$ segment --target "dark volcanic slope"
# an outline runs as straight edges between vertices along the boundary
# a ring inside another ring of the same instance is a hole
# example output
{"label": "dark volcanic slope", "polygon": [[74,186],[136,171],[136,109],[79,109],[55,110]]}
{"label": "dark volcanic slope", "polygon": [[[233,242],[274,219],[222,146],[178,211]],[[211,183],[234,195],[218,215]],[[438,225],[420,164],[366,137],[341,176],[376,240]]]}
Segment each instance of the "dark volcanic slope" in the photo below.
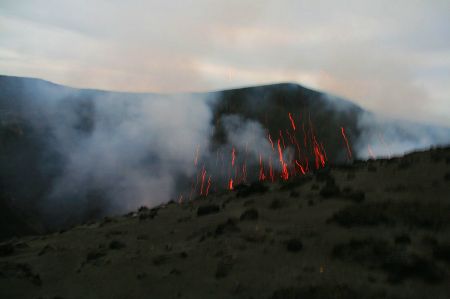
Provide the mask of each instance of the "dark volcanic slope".
{"label": "dark volcanic slope", "polygon": [[[58,228],[71,226],[87,219],[97,219],[105,214],[109,205],[108,188],[103,181],[94,186],[87,184],[78,185],[75,192],[58,197],[52,193],[59,179],[67,172],[73,149],[82,148],[83,144],[98,135],[97,128],[107,122],[107,131],[102,127],[99,132],[110,139],[116,138],[116,131],[122,127],[124,122],[133,122],[133,116],[122,114],[120,110],[101,111],[98,104],[111,99],[111,106],[122,105],[125,109],[142,100],[151,101],[156,97],[172,100],[169,95],[141,94],[74,89],[37,79],[0,76],[0,203],[26,221],[11,221],[9,231],[0,230],[0,240],[14,235],[19,236],[31,232],[51,231]],[[212,114],[211,156],[215,157],[214,150],[228,143],[224,130],[224,119],[231,115],[238,115],[244,119],[259,122],[276,139],[280,131],[290,127],[288,112],[292,113],[297,120],[314,123],[315,134],[327,149],[329,161],[335,161],[346,157],[338,126],[346,126],[350,139],[358,137],[356,116],[363,111],[355,105],[340,100],[347,108],[341,111],[337,111],[325,94],[307,89],[295,84],[278,84],[209,93],[188,95],[199,100],[214,99],[209,103]],[[155,162],[164,158],[164,152],[157,152],[149,146],[148,154],[135,164],[156,171]],[[174,175],[180,190],[174,187],[172,197],[190,188],[190,178]],[[133,152],[134,145],[129,142],[129,147],[119,154],[118,160],[127,161],[128,152]],[[83,170],[87,173],[84,179],[94,183],[94,178],[89,178],[90,170]],[[303,154],[313,160],[311,150]],[[247,172],[257,174],[250,164]],[[182,112],[191,113],[195,118],[196,110]],[[97,145],[108,147],[100,140]],[[172,134],[161,129],[160,134]],[[118,185],[122,182],[107,182]],[[46,199],[53,195],[51,202]]]}
{"label": "dark volcanic slope", "polygon": [[15,239],[0,245],[0,298],[303,298],[449,298],[450,258],[450,148],[415,153],[396,159],[359,162],[343,167],[322,170],[314,175],[274,185],[255,184],[179,205],[174,203],[151,209],[142,208],[138,212],[76,227],[67,231],[44,236]]}
{"label": "dark volcanic slope", "polygon": [[[350,140],[356,140],[361,133],[358,127],[358,118],[364,111],[359,106],[347,101],[305,88],[298,84],[279,84],[222,91],[219,96],[219,100],[213,109],[214,113],[213,122],[216,124],[214,134],[216,141],[225,138],[221,121],[224,116],[231,115],[240,115],[247,119],[255,120],[263,125],[274,138],[279,135],[279,130],[284,130],[289,122],[287,116],[289,112],[293,114],[298,125],[304,124],[308,127],[309,122],[313,124],[315,133],[324,144],[327,151],[328,159],[333,162],[342,161],[345,155],[339,128],[343,125],[348,131]],[[296,137],[301,140],[301,134]]]}

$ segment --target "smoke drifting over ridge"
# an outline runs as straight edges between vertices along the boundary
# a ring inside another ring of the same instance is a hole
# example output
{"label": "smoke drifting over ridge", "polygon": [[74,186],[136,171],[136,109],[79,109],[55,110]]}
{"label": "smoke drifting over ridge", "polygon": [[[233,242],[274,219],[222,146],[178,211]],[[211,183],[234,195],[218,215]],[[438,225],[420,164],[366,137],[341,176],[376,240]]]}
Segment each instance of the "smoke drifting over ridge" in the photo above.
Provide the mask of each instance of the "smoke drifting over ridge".
{"label": "smoke drifting over ridge", "polygon": [[[316,170],[317,157],[311,149],[313,140],[317,140],[317,150],[326,154],[326,163],[349,162],[340,129],[344,127],[355,158],[370,158],[368,146],[375,156],[393,156],[412,150],[450,142],[450,129],[384,119],[370,113],[347,101],[310,90],[294,84],[284,84],[200,94],[166,95],[118,93],[72,89],[37,80],[3,77],[0,81],[0,109],[17,114],[24,132],[11,143],[34,136],[29,146],[18,145],[15,152],[0,155],[10,159],[16,154],[21,161],[27,146],[39,155],[31,160],[37,165],[11,164],[12,173],[1,173],[4,182],[11,177],[19,178],[18,182],[8,182],[12,194],[21,188],[32,190],[31,196],[18,196],[15,204],[24,210],[38,208],[48,227],[59,227],[110,214],[123,213],[137,208],[142,205],[154,206],[172,199],[183,200],[225,189],[231,177],[236,183],[260,180],[261,167],[266,178],[269,178],[269,164],[277,181],[284,167],[279,160],[290,161],[297,160],[306,169],[306,159],[310,160],[309,171]],[[3,118],[2,123],[6,127],[16,121]],[[301,149],[297,151],[293,136],[297,136]],[[28,172],[38,174],[24,180]],[[294,168],[288,165],[290,176]],[[273,146],[268,138],[270,134],[273,139]]]}
{"label": "smoke drifting over ridge", "polygon": [[358,158],[363,159],[373,158],[378,157],[387,158],[404,154],[416,150],[425,149],[433,146],[446,145],[450,143],[450,128],[431,125],[427,125],[404,120],[398,120],[367,112],[363,112],[359,117],[358,122],[358,127],[364,134],[354,142],[354,148],[357,153]]}
{"label": "smoke drifting over ridge", "polygon": [[147,94],[136,95],[108,93],[71,89],[55,95],[55,86],[43,86],[37,93],[33,81],[31,85],[24,85],[25,92],[39,95],[21,107],[23,116],[46,141],[47,158],[42,165],[56,157],[58,166],[56,174],[43,206],[43,212],[53,214],[57,206],[67,209],[73,209],[82,219],[87,208],[101,210],[100,214],[117,213],[131,210],[143,205],[153,206],[167,201],[175,195],[177,177],[183,176],[188,177],[194,175],[193,154],[198,144],[207,145],[210,130],[211,110],[209,106],[214,99],[207,94],[163,96]]}

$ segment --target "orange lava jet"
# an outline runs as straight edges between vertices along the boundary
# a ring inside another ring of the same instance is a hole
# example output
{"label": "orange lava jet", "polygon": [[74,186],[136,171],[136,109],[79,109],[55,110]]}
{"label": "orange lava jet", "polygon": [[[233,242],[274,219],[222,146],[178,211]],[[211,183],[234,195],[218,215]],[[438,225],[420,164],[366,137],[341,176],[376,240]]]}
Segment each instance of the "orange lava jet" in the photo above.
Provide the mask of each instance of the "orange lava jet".
{"label": "orange lava jet", "polygon": [[234,167],[236,155],[234,146],[232,149],[232,167]]}
{"label": "orange lava jet", "polygon": [[230,178],[229,182],[228,186],[229,184],[229,190],[233,190],[234,189],[233,186],[233,180],[234,179]]}
{"label": "orange lava jet", "polygon": [[260,153],[259,158],[260,169],[259,174],[259,179],[260,181],[264,181],[266,178],[264,171],[264,168],[262,160],[262,156]]}
{"label": "orange lava jet", "polygon": [[341,127],[341,133],[346,144],[347,152],[349,161],[350,160],[352,159],[352,154],[349,143],[347,137],[345,133],[344,127]]}
{"label": "orange lava jet", "polygon": [[[311,118],[298,117],[296,124],[293,113],[288,112],[289,121],[284,128],[273,128],[274,132],[278,132],[279,136],[273,140],[269,130],[263,136],[264,141],[269,143],[272,149],[267,151],[257,148],[258,153],[253,155],[255,149],[251,146],[257,146],[258,143],[253,144],[246,140],[242,140],[243,147],[237,146],[222,147],[213,151],[200,155],[200,145],[196,146],[194,157],[195,172],[192,177],[190,193],[188,189],[184,196],[187,201],[199,196],[207,197],[213,190],[223,189],[234,190],[236,185],[255,180],[275,182],[281,180],[287,180],[292,177],[306,175],[312,171],[325,167],[328,162],[328,158],[333,159],[334,155],[327,156],[326,148],[315,128]],[[342,137],[345,143],[344,148],[350,162],[353,157],[350,143],[343,125],[340,129],[341,136],[337,135],[338,139]],[[367,148],[370,157],[376,158],[369,144]],[[182,202],[184,194],[180,194],[177,202]],[[280,163],[280,167],[275,167],[274,163]],[[379,133],[379,140],[383,139]],[[226,153],[231,151],[231,156]],[[270,126],[266,122],[266,128]]]}
{"label": "orange lava jet", "polygon": [[282,171],[281,175],[282,179],[287,180],[289,178],[289,174],[287,165],[284,161],[282,153],[282,151],[280,143],[280,139],[278,139],[278,147],[279,157],[280,163],[282,167]]}
{"label": "orange lava jet", "polygon": [[268,137],[269,141],[271,145],[273,152],[274,150],[274,144],[271,138],[271,136],[269,132]]}
{"label": "orange lava jet", "polygon": [[288,115],[293,129],[295,132],[296,128],[295,123],[293,118],[292,117],[291,113],[289,111]]}
{"label": "orange lava jet", "polygon": [[202,178],[200,191],[200,195],[203,195],[204,181],[205,181],[206,171],[204,167],[202,169],[201,179]]}
{"label": "orange lava jet", "polygon": [[210,187],[211,187],[211,176],[209,176],[206,189],[205,194],[205,196],[208,196]]}

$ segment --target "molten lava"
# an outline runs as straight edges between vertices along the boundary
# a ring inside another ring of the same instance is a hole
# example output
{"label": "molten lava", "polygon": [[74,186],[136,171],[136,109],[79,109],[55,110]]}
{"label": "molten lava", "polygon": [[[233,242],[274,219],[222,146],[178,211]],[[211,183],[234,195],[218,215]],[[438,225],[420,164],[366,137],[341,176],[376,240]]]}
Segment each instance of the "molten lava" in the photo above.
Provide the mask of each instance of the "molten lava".
{"label": "molten lava", "polygon": [[[243,140],[244,148],[229,145],[219,148],[208,157],[208,151],[205,156],[200,155],[200,145],[196,147],[194,157],[195,175],[192,176],[190,194],[179,194],[178,202],[182,202],[184,197],[190,200],[197,196],[207,197],[211,191],[225,188],[233,191],[237,185],[254,180],[275,182],[279,180],[287,180],[292,177],[306,175],[311,171],[325,167],[328,160],[326,148],[315,129],[310,116],[303,121],[299,121],[296,125],[293,115],[289,111],[288,116],[287,128],[277,128],[279,136],[274,141],[268,129],[264,141],[273,149],[265,152],[258,148],[259,154],[252,155],[254,149],[249,149],[249,141]],[[348,160],[352,160],[352,153],[350,144],[343,125],[337,137],[343,139]],[[370,158],[375,156],[369,144],[367,147]],[[386,147],[381,135],[379,133],[379,138]],[[231,155],[226,155],[227,150],[231,150]],[[279,163],[279,167],[273,163]]]}
{"label": "molten lava", "polygon": [[341,127],[341,133],[345,142],[348,156],[348,159],[351,160],[352,158],[352,154],[349,143],[347,137],[345,133],[344,127]]}
{"label": "molten lava", "polygon": [[288,115],[293,129],[295,132],[296,128],[295,123],[293,118],[292,117],[291,113],[289,111]]}

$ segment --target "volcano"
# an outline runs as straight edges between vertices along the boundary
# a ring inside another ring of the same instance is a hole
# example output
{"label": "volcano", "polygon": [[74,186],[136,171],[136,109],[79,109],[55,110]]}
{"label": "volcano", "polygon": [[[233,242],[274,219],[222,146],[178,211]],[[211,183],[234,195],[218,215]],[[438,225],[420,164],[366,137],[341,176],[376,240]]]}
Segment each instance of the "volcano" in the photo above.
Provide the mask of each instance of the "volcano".
{"label": "volcano", "polygon": [[1,231],[1,238],[37,233],[45,233],[68,228],[76,224],[137,209],[141,205],[152,206],[171,201],[182,203],[191,201],[198,197],[206,198],[227,190],[236,190],[258,181],[264,184],[297,179],[326,169],[334,165],[351,164],[361,159],[380,157],[390,157],[410,150],[449,143],[450,129],[402,121],[384,119],[346,100],[290,83],[277,84],[212,92],[171,95],[114,92],[71,88],[38,79],[0,76],[0,171],[1,203],[8,212],[7,228]]}

